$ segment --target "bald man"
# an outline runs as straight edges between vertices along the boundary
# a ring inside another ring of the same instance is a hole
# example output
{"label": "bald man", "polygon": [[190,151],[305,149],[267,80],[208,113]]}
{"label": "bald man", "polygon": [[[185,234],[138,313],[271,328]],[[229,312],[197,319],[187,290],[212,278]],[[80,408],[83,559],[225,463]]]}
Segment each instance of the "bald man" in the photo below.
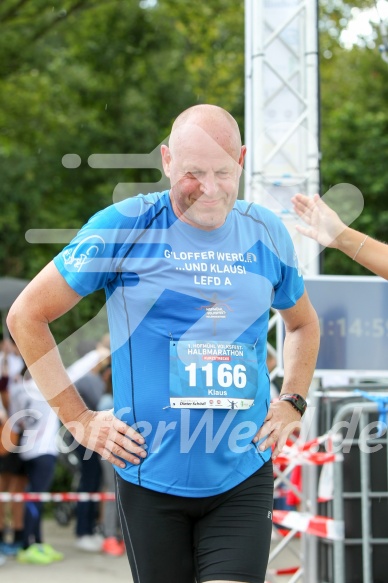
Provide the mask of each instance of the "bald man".
{"label": "bald man", "polygon": [[[290,432],[300,424],[317,356],[319,337],[317,316],[306,294],[290,237],[282,222],[265,208],[236,199],[245,153],[236,121],[228,112],[214,105],[197,105],[183,112],[173,125],[168,146],[161,146],[163,167],[172,187],[167,191],[135,196],[105,209],[93,216],[68,246],[30,283],[9,312],[8,325],[42,393],[83,446],[98,452],[116,468],[116,497],[134,583],[190,583],[219,582],[262,583],[265,577],[271,537],[273,486],[272,459],[279,454]],[[96,289],[105,289],[111,341],[114,411],[108,413],[88,410],[65,372],[48,325]],[[284,349],[285,376],[279,401],[270,405],[270,384],[266,362],[266,343],[270,307],[280,310],[286,329]]]}

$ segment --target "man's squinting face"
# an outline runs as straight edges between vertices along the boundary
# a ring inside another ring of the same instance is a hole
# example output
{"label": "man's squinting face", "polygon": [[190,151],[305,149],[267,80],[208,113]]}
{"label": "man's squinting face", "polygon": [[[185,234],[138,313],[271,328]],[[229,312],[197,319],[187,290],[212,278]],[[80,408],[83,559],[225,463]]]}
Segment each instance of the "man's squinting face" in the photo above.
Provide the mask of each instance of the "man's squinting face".
{"label": "man's squinting face", "polygon": [[[236,200],[245,152],[245,148],[230,147],[230,139],[215,141],[200,128],[191,126],[190,131],[181,132],[178,140],[174,140],[173,147],[162,146],[162,158],[164,170],[170,180],[171,186],[170,194],[173,210],[179,219],[195,227],[205,230],[215,229],[223,225]],[[227,150],[220,146],[224,143]]]}

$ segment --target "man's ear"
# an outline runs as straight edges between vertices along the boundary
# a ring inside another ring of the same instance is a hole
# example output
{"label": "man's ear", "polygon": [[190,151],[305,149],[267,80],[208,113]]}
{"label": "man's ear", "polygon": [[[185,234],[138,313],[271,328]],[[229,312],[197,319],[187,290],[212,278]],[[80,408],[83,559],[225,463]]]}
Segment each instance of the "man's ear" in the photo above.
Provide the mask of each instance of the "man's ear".
{"label": "man's ear", "polygon": [[162,143],[161,148],[161,153],[163,169],[165,174],[168,179],[170,176],[170,171],[171,155],[170,150],[168,146]]}
{"label": "man's ear", "polygon": [[245,145],[243,145],[241,149],[239,160],[239,165],[241,166],[241,170],[242,169],[244,165],[244,161],[247,149]]}

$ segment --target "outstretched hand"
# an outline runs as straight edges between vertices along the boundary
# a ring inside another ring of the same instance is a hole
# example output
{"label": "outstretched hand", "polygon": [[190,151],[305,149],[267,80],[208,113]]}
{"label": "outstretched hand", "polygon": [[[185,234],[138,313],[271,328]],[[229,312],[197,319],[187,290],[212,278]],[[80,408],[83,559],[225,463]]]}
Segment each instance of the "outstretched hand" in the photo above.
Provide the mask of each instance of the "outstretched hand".
{"label": "outstretched hand", "polygon": [[299,193],[294,196],[291,200],[294,206],[294,211],[309,227],[296,226],[297,230],[304,235],[317,241],[322,245],[326,247],[337,247],[336,239],[347,227],[340,219],[336,212],[331,209],[321,198],[317,193],[313,198]]}
{"label": "outstretched hand", "polygon": [[111,411],[97,411],[85,410],[76,421],[69,423],[65,423],[67,428],[78,442],[88,449],[92,450],[100,454],[102,458],[121,468],[125,467],[127,462],[137,465],[145,458],[147,454],[144,447],[145,441],[141,435],[132,428],[122,421],[115,417]]}

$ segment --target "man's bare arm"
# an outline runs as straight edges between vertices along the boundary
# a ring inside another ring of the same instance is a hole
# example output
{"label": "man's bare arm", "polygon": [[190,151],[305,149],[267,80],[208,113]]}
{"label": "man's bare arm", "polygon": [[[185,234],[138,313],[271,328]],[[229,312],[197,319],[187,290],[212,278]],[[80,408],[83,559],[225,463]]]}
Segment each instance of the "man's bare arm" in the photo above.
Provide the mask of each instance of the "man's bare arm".
{"label": "man's bare arm", "polygon": [[36,276],[19,296],[9,311],[7,322],[9,329],[32,376],[43,395],[56,412],[61,420],[72,432],[78,441],[87,447],[96,451],[113,463],[122,467],[126,464],[117,459],[119,457],[132,463],[139,463],[139,456],[145,457],[145,450],[139,446],[145,442],[139,434],[108,412],[95,412],[89,411],[69,377],[62,362],[57,345],[48,325],[73,308],[83,298],[66,283],[52,261]]}
{"label": "man's bare arm", "polygon": [[[319,348],[320,335],[318,318],[306,292],[302,295],[294,307],[280,311],[285,325],[286,332],[283,351],[284,369],[284,379],[281,394],[290,393],[296,393],[306,398],[314,372]],[[273,454],[274,459],[283,448],[289,434],[295,430],[300,423],[301,415],[289,402],[282,401],[272,403],[264,423],[254,440],[254,442],[267,437],[259,447],[263,450],[276,444]]]}

